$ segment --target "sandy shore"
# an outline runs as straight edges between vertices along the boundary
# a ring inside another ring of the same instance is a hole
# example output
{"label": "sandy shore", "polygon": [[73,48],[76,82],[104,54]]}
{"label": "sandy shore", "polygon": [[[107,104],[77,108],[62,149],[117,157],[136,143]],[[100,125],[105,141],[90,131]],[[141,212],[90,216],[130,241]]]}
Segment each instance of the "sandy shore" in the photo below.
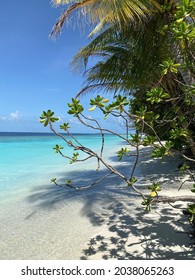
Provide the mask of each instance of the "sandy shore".
{"label": "sandy shore", "polygon": [[[0,259],[54,259],[63,259],[67,260],[82,259],[110,259],[114,258],[121,259],[195,259],[195,251],[188,233],[190,228],[186,217],[182,215],[182,210],[173,208],[168,205],[160,204],[149,213],[145,212],[141,203],[141,199],[131,192],[119,179],[113,175],[91,189],[83,191],[66,190],[50,185],[45,181],[37,182],[37,186],[28,186],[15,196],[4,198],[0,206],[0,219],[1,223],[0,234]],[[178,163],[171,159],[164,163],[144,157],[140,162],[137,172],[139,188],[143,188],[152,179],[161,183],[163,188],[162,194],[173,195],[189,194],[189,186],[185,184],[179,194],[177,190],[183,180],[176,168]],[[106,174],[106,170],[102,169],[98,172],[93,169],[95,163],[91,162],[83,166],[79,165],[68,170],[70,178],[74,178],[74,182],[82,185]],[[129,172],[133,163],[127,163],[126,161],[118,162],[115,156],[111,160],[118,170]],[[56,175],[63,180],[64,172],[63,170]],[[185,207],[180,203],[176,203],[175,207]]]}

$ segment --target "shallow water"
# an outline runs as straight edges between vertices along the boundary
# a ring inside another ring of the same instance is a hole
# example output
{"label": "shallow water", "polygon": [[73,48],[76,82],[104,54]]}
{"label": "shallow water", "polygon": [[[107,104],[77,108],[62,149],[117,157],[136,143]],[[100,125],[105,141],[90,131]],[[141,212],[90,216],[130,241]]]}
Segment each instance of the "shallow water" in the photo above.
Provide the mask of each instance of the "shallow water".
{"label": "shallow water", "polygon": [[[18,133],[9,134],[5,134],[0,134],[0,195],[11,195],[11,192],[15,192],[20,191],[21,188],[28,188],[28,185],[34,184],[36,187],[36,181],[47,179],[47,181],[54,176],[55,178],[55,172],[58,172],[59,170],[73,168],[69,164],[69,160],[63,158],[52,149],[57,144],[64,145],[63,153],[64,153],[68,156],[72,156],[73,150],[66,146],[64,144],[63,140],[53,135],[41,134],[16,134]],[[93,149],[98,150],[101,142],[101,138],[99,135],[81,134],[80,135],[76,135],[79,141],[84,145]],[[108,134],[105,139],[105,144],[106,150],[117,142],[116,138]]]}
{"label": "shallow water", "polygon": [[[31,135],[17,134],[9,135],[0,135],[0,221],[1,225],[0,230],[0,259],[78,259],[84,245],[89,239],[93,235],[100,229],[96,228],[99,224],[95,217],[92,217],[94,212],[92,209],[94,206],[96,211],[100,213],[102,206],[94,195],[90,190],[85,192],[76,192],[73,190],[65,190],[57,187],[53,184],[50,184],[50,178],[57,177],[62,180],[69,179],[75,179],[77,184],[84,184],[97,178],[97,173],[95,169],[97,165],[96,161],[92,160],[70,165],[68,160],[64,159],[53,151],[53,147],[57,144],[63,145],[63,141],[52,135]],[[78,140],[84,144],[98,151],[100,148],[100,139],[99,135],[78,135]],[[108,156],[109,152],[119,144],[115,137],[107,135],[105,138],[105,150]],[[66,155],[72,156],[72,151],[68,148],[64,148]],[[93,205],[91,209],[89,209],[89,205]]]}
{"label": "shallow water", "polygon": [[[175,210],[169,209],[163,205],[153,212],[151,217],[144,214],[140,199],[118,178],[113,174],[95,187],[82,191],[76,191],[71,189],[65,190],[49,183],[52,177],[58,177],[63,183],[65,179],[72,179],[76,184],[81,185],[89,184],[106,174],[105,167],[96,172],[97,162],[93,160],[71,165],[52,150],[54,144],[61,144],[58,138],[50,135],[17,135],[0,135],[0,259],[5,260],[42,259],[49,260],[60,259],[70,260],[83,258],[101,259],[105,256],[112,259],[112,254],[116,250],[115,258],[136,259],[147,259],[148,248],[152,253],[151,258],[158,259],[195,259],[194,252],[190,246],[190,240],[180,233],[187,233],[186,223],[177,222],[181,215],[179,211],[175,220]],[[162,179],[168,189],[178,183],[178,172],[172,172],[176,167],[177,163],[172,160],[162,164],[155,160],[149,161],[148,158],[143,158],[140,163],[138,171],[142,184],[153,178]],[[118,162],[116,153],[124,143],[114,137],[106,135],[105,142],[105,157],[110,159],[117,169],[129,172],[133,165],[131,160]],[[80,141],[98,151],[100,147],[98,135],[78,135]],[[72,154],[69,149],[64,149],[68,155]],[[93,241],[94,250],[91,250],[91,241]],[[153,240],[149,245],[148,240]],[[102,252],[103,244],[105,248]]]}

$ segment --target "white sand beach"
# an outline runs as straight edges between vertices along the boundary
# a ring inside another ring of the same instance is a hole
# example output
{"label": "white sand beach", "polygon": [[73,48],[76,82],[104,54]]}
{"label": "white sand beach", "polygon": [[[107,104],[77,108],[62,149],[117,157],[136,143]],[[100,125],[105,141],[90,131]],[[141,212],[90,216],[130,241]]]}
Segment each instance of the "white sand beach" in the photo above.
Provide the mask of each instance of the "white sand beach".
{"label": "white sand beach", "polygon": [[[14,260],[32,259],[59,260],[96,259],[195,259],[195,251],[192,244],[194,240],[190,239],[188,232],[190,228],[186,217],[182,214],[182,210],[173,208],[166,204],[159,204],[150,212],[145,212],[140,199],[119,179],[113,175],[90,189],[82,191],[67,190],[51,185],[45,180],[37,182],[37,187],[30,186],[22,190],[18,195],[2,199],[0,207],[0,219],[1,223],[0,234],[0,259]],[[155,159],[141,158],[136,174],[140,179],[138,183],[141,189],[151,179],[162,183],[163,189],[162,193],[168,195],[190,194],[188,185],[184,185],[180,192],[176,191],[183,180],[176,167],[178,163],[170,157],[165,163]],[[94,170],[95,162],[82,164],[74,165],[68,170],[70,177],[79,184],[87,184],[107,173],[103,168],[98,172]],[[118,162],[117,158],[113,156],[112,161],[116,168],[128,172],[131,165],[125,161]],[[64,177],[63,168],[57,175],[60,179]],[[184,207],[182,203],[178,202],[173,206]],[[119,148],[115,147],[113,153]],[[109,157],[110,152],[105,156]]]}

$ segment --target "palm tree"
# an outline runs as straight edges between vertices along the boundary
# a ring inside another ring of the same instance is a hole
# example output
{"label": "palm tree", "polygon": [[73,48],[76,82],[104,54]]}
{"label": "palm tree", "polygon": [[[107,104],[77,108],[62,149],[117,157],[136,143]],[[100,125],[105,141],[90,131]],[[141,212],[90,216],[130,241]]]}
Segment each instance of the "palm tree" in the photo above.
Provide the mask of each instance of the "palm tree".
{"label": "palm tree", "polygon": [[116,25],[107,29],[98,36],[89,44],[78,52],[75,56],[72,62],[72,71],[86,71],[88,61],[90,57],[98,57],[98,62],[92,67],[85,72],[86,83],[85,87],[80,93],[80,94],[101,88],[107,91],[120,91],[128,93],[133,90],[143,88],[150,87],[158,80],[159,72],[159,64],[169,56],[171,55],[170,41],[168,37],[162,35],[159,31],[167,20],[162,14],[159,21],[159,14],[152,14],[148,19],[141,23],[127,25],[129,27],[119,32]]}
{"label": "palm tree", "polygon": [[[78,12],[77,17],[80,24],[83,16],[85,21],[92,25],[92,31],[89,36],[96,34],[102,30],[106,27],[116,23],[120,26],[125,24],[122,23],[127,23],[129,20],[134,21],[141,21],[149,12],[149,2],[146,0],[76,0],[53,0],[54,5],[68,5],[66,10],[61,16],[53,28],[51,32],[51,36],[56,36],[61,30],[66,20],[75,12]],[[150,0],[153,1],[156,3],[156,0]]]}
{"label": "palm tree", "polygon": [[[89,36],[96,34],[96,38],[87,46],[80,50],[80,52],[75,56],[72,64],[74,69],[79,69],[83,66],[86,68],[89,58],[93,56],[98,57],[99,61],[92,67],[85,72],[86,82],[85,86],[78,95],[101,88],[105,90],[114,92],[121,91],[128,94],[133,94],[135,102],[132,106],[132,110],[136,110],[141,105],[146,103],[146,91],[158,82],[159,64],[168,57],[178,58],[178,49],[180,55],[180,49],[169,34],[163,35],[159,33],[163,26],[172,21],[172,11],[175,7],[174,1],[166,1],[170,5],[167,11],[163,10],[156,0],[152,0],[156,7],[155,11],[151,10],[151,0],[145,2],[138,0],[85,0],[81,1],[61,0],[55,0],[55,3],[71,4],[63,14],[52,30],[51,35],[56,35],[62,28],[65,21],[73,12],[77,11],[83,13],[88,22],[92,24],[93,29]],[[180,101],[179,105],[182,109],[182,113],[186,113],[187,108],[183,104],[184,93],[182,91],[181,86],[176,85],[172,76],[164,81],[164,88],[171,91]],[[174,107],[171,111],[172,103],[167,106],[162,107],[156,106],[156,111],[160,111],[162,116],[168,113],[170,121],[174,116]],[[188,126],[194,130],[193,117],[188,114]],[[183,83],[185,83],[184,73],[181,72],[177,78]],[[190,146],[195,158],[195,145],[193,137]],[[171,122],[167,131],[171,130]],[[173,51],[169,46],[174,46]],[[164,1],[159,0],[163,5]],[[152,110],[155,110],[154,105]]]}
{"label": "palm tree", "polygon": [[[109,27],[117,24],[117,30],[120,31],[125,28],[134,23],[148,19],[148,15],[158,12],[159,18],[160,21],[164,10],[165,9],[169,10],[169,14],[168,18],[172,17],[171,16],[171,12],[175,10],[176,0],[51,0],[56,5],[66,5],[66,9],[57,22],[53,28],[51,32],[51,36],[55,36],[61,31],[64,24],[66,20],[70,19],[71,15],[75,12],[77,12],[77,17],[73,20],[77,19],[81,23],[82,18],[90,24],[92,25],[92,31],[88,36],[92,36]],[[193,74],[188,71],[187,73],[182,73],[183,78],[188,82],[194,83],[194,79]],[[174,44],[175,52],[175,56],[176,60],[179,60],[180,48]]]}

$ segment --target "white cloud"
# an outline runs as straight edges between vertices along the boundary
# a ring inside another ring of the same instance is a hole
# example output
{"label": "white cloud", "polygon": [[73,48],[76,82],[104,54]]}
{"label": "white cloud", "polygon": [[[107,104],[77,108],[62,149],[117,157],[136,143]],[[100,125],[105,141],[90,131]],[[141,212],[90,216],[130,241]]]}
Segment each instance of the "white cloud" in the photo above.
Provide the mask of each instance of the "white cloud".
{"label": "white cloud", "polygon": [[10,113],[10,118],[9,116],[10,120],[14,120],[13,121],[21,119],[22,115],[18,110],[16,112]]}
{"label": "white cloud", "polygon": [[12,111],[9,115],[5,116],[0,116],[0,121],[17,121],[21,119],[22,117],[22,115],[19,111],[18,109],[17,111],[13,112]]}

